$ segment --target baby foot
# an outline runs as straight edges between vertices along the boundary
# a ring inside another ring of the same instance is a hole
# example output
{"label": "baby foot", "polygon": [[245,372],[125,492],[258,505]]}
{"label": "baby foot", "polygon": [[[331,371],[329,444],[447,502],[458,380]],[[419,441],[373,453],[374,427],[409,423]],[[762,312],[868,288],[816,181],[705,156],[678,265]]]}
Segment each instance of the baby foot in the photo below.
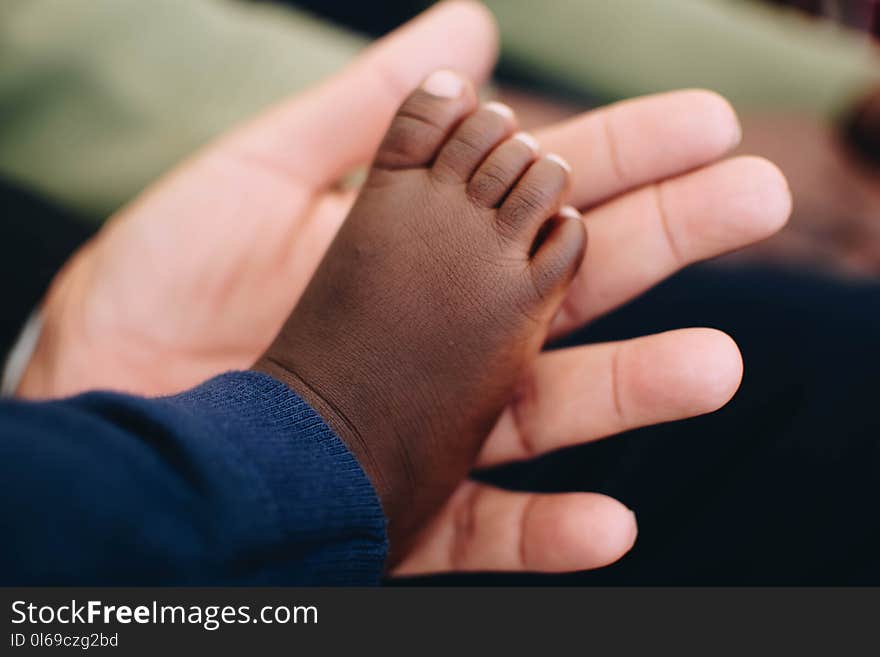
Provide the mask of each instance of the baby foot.
{"label": "baby foot", "polygon": [[493,102],[479,107],[471,84],[450,71],[439,71],[428,78],[402,105],[383,140],[363,189],[304,294],[273,345],[256,366],[287,383],[322,415],[359,460],[376,488],[389,521],[392,558],[469,471],[482,444],[512,394],[524,368],[541,348],[548,324],[583,257],[587,237],[579,214],[561,204],[569,183],[568,165],[555,155],[540,157],[534,139],[515,132],[515,119],[510,108]]}

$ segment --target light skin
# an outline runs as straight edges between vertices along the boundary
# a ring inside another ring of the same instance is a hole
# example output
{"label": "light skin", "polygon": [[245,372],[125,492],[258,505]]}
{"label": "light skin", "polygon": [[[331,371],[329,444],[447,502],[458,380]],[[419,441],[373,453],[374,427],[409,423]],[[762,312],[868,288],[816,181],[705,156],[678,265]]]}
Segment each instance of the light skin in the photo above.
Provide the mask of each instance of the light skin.
{"label": "light skin", "polygon": [[[44,302],[45,329],[19,391],[25,397],[50,397],[102,386],[150,395],[180,391],[224,370],[248,368],[266,348],[301,294],[352,203],[355,194],[337,183],[346,172],[369,161],[401,99],[435,68],[455,69],[475,81],[487,78],[496,48],[495,25],[482,7],[466,2],[444,3],[372,47],[343,72],[223,138],[158,182],[121,213],[61,271]],[[754,157],[719,161],[739,140],[739,126],[728,104],[710,92],[688,91],[631,101],[590,113],[534,133],[545,152],[560,153],[574,168],[569,201],[583,211],[591,245],[551,329],[559,336],[622,304],[685,265],[761,240],[782,227],[791,209],[786,183],[774,165]],[[711,329],[687,329],[615,343],[584,346],[541,355],[530,368],[477,458],[476,467],[496,465],[605,437],[634,427],[711,412],[726,403],[738,386],[743,366],[732,339]],[[596,493],[542,495],[505,491],[465,479],[429,523],[393,572],[400,575],[481,570],[564,572],[598,567],[615,561],[631,548],[637,533],[634,515],[620,502]]]}
{"label": "light skin", "polygon": [[[742,117],[744,139],[734,152],[745,154],[757,154],[772,161],[782,170],[797,201],[791,220],[785,230],[769,239],[731,256],[727,260],[743,263],[758,261],[779,265],[822,270],[854,277],[875,277],[880,270],[880,172],[877,163],[870,163],[850,146],[841,126],[825,117],[788,111],[753,110]],[[571,103],[511,88],[501,88],[500,97],[516,109],[523,125],[529,128],[563,120],[575,115],[582,109]],[[874,117],[864,130],[880,134],[880,122]],[[875,104],[872,117],[880,116],[880,103]]]}

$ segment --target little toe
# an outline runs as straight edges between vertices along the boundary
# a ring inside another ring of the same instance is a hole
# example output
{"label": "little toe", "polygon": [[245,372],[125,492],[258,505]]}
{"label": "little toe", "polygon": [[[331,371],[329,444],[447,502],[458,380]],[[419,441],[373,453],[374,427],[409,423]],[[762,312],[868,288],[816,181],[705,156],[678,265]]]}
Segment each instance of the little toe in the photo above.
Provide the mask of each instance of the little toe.
{"label": "little toe", "polygon": [[565,290],[576,274],[584,257],[587,240],[587,234],[584,222],[579,212],[571,206],[565,206],[555,215],[546,221],[539,232],[532,247],[530,270],[535,288],[542,299],[553,297]]}
{"label": "little toe", "polygon": [[433,174],[442,182],[466,182],[495,147],[515,130],[516,122],[513,110],[506,105],[494,101],[486,104],[462,122],[441,149],[433,166]]}
{"label": "little toe", "polygon": [[472,84],[466,79],[453,71],[439,70],[431,74],[404,102],[393,119],[376,155],[373,168],[393,170],[429,166],[435,159],[438,152],[456,126],[476,105],[476,96]]}
{"label": "little toe", "polygon": [[528,133],[518,133],[497,147],[481,164],[468,183],[467,191],[469,196],[478,204],[486,208],[494,208],[501,204],[513,186],[538,156],[539,149],[538,142]]}
{"label": "little toe", "polygon": [[562,158],[554,154],[549,154],[542,157],[529,167],[509,193],[497,212],[497,219],[500,229],[506,233],[526,239],[530,246],[539,228],[547,219],[559,210],[570,183],[570,167]]}

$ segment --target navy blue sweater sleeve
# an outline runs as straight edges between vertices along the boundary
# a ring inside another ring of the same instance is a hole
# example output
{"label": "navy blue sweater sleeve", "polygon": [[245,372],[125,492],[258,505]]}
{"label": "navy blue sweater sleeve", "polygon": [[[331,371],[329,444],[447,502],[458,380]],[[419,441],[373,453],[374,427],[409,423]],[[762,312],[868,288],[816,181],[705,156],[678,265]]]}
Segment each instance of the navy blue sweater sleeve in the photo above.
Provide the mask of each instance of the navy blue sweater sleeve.
{"label": "navy blue sweater sleeve", "polygon": [[0,545],[0,584],[64,584],[236,584],[275,585],[374,584],[380,581],[386,550],[385,523],[380,504],[366,475],[341,441],[305,402],[282,384],[264,374],[245,372],[225,374],[176,397],[148,399],[112,393],[90,393],[66,400],[46,402],[3,402],[0,406],[0,523],[4,535]]}

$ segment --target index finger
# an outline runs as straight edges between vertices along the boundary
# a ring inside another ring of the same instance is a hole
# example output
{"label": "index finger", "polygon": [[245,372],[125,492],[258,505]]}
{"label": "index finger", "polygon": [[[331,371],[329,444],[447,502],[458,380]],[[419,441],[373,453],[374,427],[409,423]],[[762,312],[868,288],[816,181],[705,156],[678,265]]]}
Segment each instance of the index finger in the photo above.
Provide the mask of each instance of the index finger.
{"label": "index finger", "polygon": [[733,149],[740,141],[741,131],[735,112],[724,98],[713,92],[701,90],[686,90],[659,94],[621,102],[583,114],[536,133],[543,149],[560,154],[573,166],[573,184],[570,203],[583,210],[629,190],[682,173],[719,159]]}

